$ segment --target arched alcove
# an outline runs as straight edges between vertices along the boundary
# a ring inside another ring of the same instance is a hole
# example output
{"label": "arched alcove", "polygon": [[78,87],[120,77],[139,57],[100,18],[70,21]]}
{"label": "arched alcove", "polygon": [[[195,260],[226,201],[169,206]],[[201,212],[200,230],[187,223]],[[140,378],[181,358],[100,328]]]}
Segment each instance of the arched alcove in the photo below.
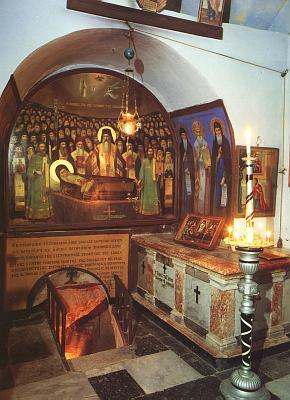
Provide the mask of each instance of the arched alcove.
{"label": "arched alcove", "polygon": [[[128,63],[123,54],[124,50],[128,45],[128,30],[112,29],[88,29],[66,35],[50,42],[31,53],[17,68],[14,73],[16,91],[19,93],[18,106],[25,103],[42,87],[63,74],[79,70],[92,70],[92,68],[110,70],[116,73],[123,74]],[[172,48],[168,45],[147,35],[134,32],[132,36],[136,55],[136,70],[135,79],[157,99],[165,111],[169,112],[182,108],[187,105],[200,104],[211,101],[217,97],[211,89],[206,80],[193,66],[184,59]],[[3,139],[7,150],[7,135]],[[7,209],[4,215],[7,223]]]}
{"label": "arched alcove", "polygon": [[[8,251],[3,253],[3,264],[9,269],[8,264],[12,265],[15,259],[8,260],[9,252],[20,234],[20,240],[38,237],[40,242],[56,243],[59,236],[76,235],[73,229],[80,229],[82,235],[86,234],[85,229],[90,229],[90,234],[101,233],[94,230],[94,224],[77,228],[72,223],[69,227],[57,226],[57,230],[35,227],[31,229],[18,229],[15,237],[15,230],[9,231],[8,226],[9,213],[8,202],[9,185],[7,160],[9,139],[13,126],[20,111],[37,92],[41,88],[68,72],[83,71],[109,71],[113,74],[123,74],[127,64],[123,53],[128,44],[127,35],[128,31],[116,29],[90,29],[72,33],[46,44],[29,55],[16,69],[1,98],[0,107],[0,113],[3,117],[0,128],[1,134],[0,138],[3,172],[1,186],[6,189],[2,191],[2,232],[9,232],[12,239],[2,240]],[[174,122],[178,134],[181,126],[185,126],[189,133],[192,149],[195,138],[192,129],[192,122],[196,116],[200,115],[208,125],[215,116],[222,119],[227,125],[226,132],[227,136],[233,138],[229,120],[222,102],[217,100],[217,96],[213,91],[205,78],[185,59],[171,47],[161,41],[144,34],[134,33],[134,42],[136,57],[141,67],[138,72],[144,67],[142,75],[136,73],[135,78],[144,89],[153,96],[162,109],[164,114],[168,114]],[[179,221],[177,212],[171,219],[152,219],[147,223],[140,223],[138,228],[149,231]],[[16,282],[10,274],[6,283],[12,294],[21,276],[16,276]],[[128,227],[139,225],[116,224],[104,225],[103,228]],[[214,134],[212,130],[208,132],[211,147],[213,144]],[[175,142],[175,152],[179,154],[179,146]],[[183,121],[183,114],[180,110],[184,111],[188,117]],[[180,179],[178,167],[175,176]],[[28,280],[35,279],[33,274]],[[233,139],[230,147],[234,147]],[[179,157],[175,165],[178,166]]]}
{"label": "arched alcove", "polygon": [[[79,66],[107,68],[123,73],[127,65],[123,52],[128,45],[128,30],[112,29],[88,29],[69,34],[59,38],[41,47],[28,56],[16,69],[14,75],[21,99],[24,99],[35,85],[50,75]],[[142,61],[145,70],[142,76],[136,74],[136,79],[142,82],[159,100],[168,111],[173,111],[190,105],[201,104],[214,100],[218,97],[213,91],[207,81],[198,70],[170,46],[159,40],[134,31],[133,35],[136,58]]]}
{"label": "arched alcove", "polygon": [[[140,83],[136,83],[130,78],[129,112],[134,109],[134,98],[138,107],[142,129],[130,138],[118,129],[118,118],[122,104],[124,76],[118,72],[105,69],[86,67],[65,71],[51,75],[34,86],[26,97],[11,134],[8,149],[8,183],[6,201],[9,218],[8,222],[9,230],[25,231],[65,229],[70,230],[89,228],[127,227],[139,225],[166,224],[175,222],[177,215],[178,188],[177,184],[178,168],[175,136],[168,114],[162,105],[151,92]],[[145,205],[142,200],[141,188],[139,182],[143,173],[142,162],[151,146],[156,168],[167,168],[171,175],[163,179],[157,172],[152,189],[155,193],[156,201]],[[34,165],[34,159],[38,158],[39,146],[43,147],[47,161],[47,172],[41,171],[47,180],[45,185],[39,181],[40,187],[35,186],[41,168]],[[105,167],[105,143],[103,146],[103,130],[109,128],[111,133],[109,158],[110,168]],[[67,169],[73,176],[62,177],[60,170],[62,165],[63,171]],[[164,201],[165,196],[166,188],[170,191],[170,200]],[[36,195],[37,189],[50,192]],[[166,156],[168,161],[165,166]]]}

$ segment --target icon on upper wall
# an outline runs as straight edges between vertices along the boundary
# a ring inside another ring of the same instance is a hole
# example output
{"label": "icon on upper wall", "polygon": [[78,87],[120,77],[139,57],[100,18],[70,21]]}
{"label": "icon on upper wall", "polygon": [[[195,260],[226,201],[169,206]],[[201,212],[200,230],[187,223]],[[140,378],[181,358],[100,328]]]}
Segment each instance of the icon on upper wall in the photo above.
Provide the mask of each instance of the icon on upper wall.
{"label": "icon on upper wall", "polygon": [[167,0],[137,0],[139,7],[146,11],[157,12],[159,13],[160,12],[165,8],[167,4]]}
{"label": "icon on upper wall", "polygon": [[198,22],[209,24],[217,26],[221,26],[222,24],[224,7],[226,0],[200,0],[199,12],[198,17]]}
{"label": "icon on upper wall", "polygon": [[[255,217],[269,217],[275,215],[278,169],[279,149],[275,148],[259,147],[252,147],[253,167],[253,193]],[[245,163],[246,151],[246,146],[237,146],[236,161],[236,172],[235,174],[238,178],[238,184],[236,185],[235,204],[235,217],[239,218],[243,216],[245,212],[246,202],[246,167]]]}

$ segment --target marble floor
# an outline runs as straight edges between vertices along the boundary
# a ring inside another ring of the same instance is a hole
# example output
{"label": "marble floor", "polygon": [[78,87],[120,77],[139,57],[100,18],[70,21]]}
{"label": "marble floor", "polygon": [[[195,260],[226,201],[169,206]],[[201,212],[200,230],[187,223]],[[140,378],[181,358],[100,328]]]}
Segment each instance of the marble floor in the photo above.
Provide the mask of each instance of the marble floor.
{"label": "marble floor", "polygon": [[[55,368],[54,375],[49,378],[45,375],[37,381],[34,376],[30,383],[28,378],[31,374],[25,373],[22,382],[12,382],[9,388],[2,385],[0,392],[0,400],[11,400],[73,399],[130,400],[220,400],[219,386],[222,381],[230,376],[233,370],[239,366],[240,360],[225,361],[212,359],[211,357],[167,327],[150,315],[141,311],[139,315],[139,319],[134,343],[126,349],[116,349],[101,353],[93,354],[69,361],[67,366],[62,367],[59,360],[54,359]],[[290,348],[284,347],[254,355],[253,367],[271,393],[273,399],[290,400]],[[41,363],[45,363],[51,357],[50,344],[45,349],[39,346],[39,331],[34,336],[35,345],[39,352],[39,358],[32,360],[25,352],[20,358],[20,354],[15,354],[14,364],[22,371],[33,362],[41,369]],[[78,388],[83,388],[74,393],[74,385],[69,389],[69,382],[79,382]],[[53,388],[53,397],[51,393],[49,388]],[[1,369],[0,371],[0,389],[1,387]]]}
{"label": "marble floor", "polygon": [[[147,315],[142,315],[138,326],[134,343],[135,358],[115,363],[105,371],[105,375],[98,372],[95,377],[88,373],[89,380],[101,400],[178,400],[220,400],[219,386],[222,381],[230,376],[233,370],[239,366],[240,360],[236,359],[229,362],[213,359],[190,342],[186,341],[175,332],[170,330],[157,320],[151,318]],[[263,383],[271,393],[272,400],[290,400],[290,349],[284,346],[273,352],[261,353],[255,356],[253,362],[253,368],[259,375]]]}

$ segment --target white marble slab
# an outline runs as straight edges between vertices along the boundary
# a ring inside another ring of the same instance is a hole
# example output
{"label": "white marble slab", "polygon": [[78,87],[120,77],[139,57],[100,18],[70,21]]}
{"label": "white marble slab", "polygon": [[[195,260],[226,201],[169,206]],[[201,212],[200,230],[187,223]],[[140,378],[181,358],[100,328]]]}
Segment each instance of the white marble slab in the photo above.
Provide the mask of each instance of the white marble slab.
{"label": "white marble slab", "polygon": [[87,355],[73,359],[69,360],[69,365],[72,370],[85,373],[89,377],[101,375],[119,370],[124,368],[122,362],[131,359],[136,358],[135,351],[135,347],[136,346],[132,345],[116,349],[113,349],[97,353]]}
{"label": "white marble slab", "polygon": [[169,350],[138,358],[125,362],[124,365],[129,373],[144,391],[147,394],[161,391],[174,386],[199,379],[203,377],[201,374],[191,367],[171,350]]}
{"label": "white marble slab", "polygon": [[[186,274],[185,279],[185,311],[184,313],[186,317],[193,321],[204,329],[209,330],[210,320],[210,313],[211,295],[210,284],[188,274]],[[193,291],[195,290],[201,293],[198,296],[198,304],[196,301],[196,292]]]}
{"label": "white marble slab", "polygon": [[290,392],[290,374],[283,377],[267,383],[265,385],[268,390],[275,395],[281,400],[289,400],[290,396],[289,394]]}
{"label": "white marble slab", "polygon": [[172,308],[174,308],[175,304],[175,270],[167,265],[164,274],[164,264],[157,261],[155,263],[155,274],[154,278],[155,284],[155,297],[162,302]]}

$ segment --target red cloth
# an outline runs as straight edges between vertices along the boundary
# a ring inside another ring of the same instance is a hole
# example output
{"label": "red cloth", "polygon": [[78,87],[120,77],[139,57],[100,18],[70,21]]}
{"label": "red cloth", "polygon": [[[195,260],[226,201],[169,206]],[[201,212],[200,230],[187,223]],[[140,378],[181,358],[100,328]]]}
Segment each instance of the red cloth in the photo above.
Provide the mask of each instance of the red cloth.
{"label": "red cloth", "polygon": [[76,321],[85,316],[89,314],[99,306],[108,299],[105,292],[99,284],[95,283],[88,283],[86,284],[78,284],[66,285],[56,288],[57,291],[63,303],[67,307],[66,326],[67,329],[70,326]]}

